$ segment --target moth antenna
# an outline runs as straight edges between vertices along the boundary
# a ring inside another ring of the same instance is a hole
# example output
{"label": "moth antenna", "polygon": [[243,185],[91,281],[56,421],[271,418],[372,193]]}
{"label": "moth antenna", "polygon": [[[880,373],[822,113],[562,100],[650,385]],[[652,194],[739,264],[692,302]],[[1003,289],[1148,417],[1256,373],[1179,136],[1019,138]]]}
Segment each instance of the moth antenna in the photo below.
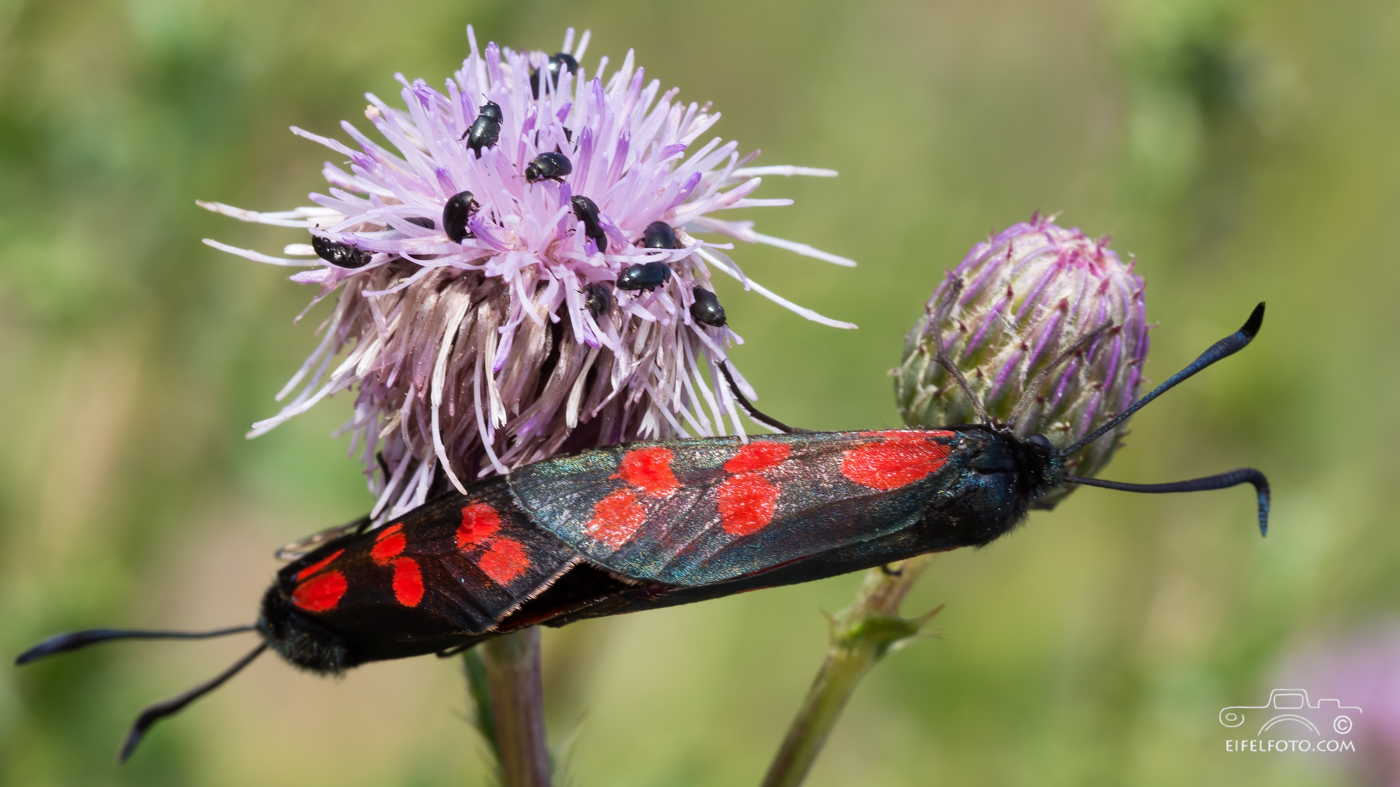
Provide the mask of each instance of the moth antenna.
{"label": "moth antenna", "polygon": [[1007,421],[1007,425],[1013,428],[1029,408],[1035,398],[1035,394],[1041,387],[1052,372],[1074,355],[1091,341],[1105,331],[1113,327],[1114,323],[1109,320],[1084,335],[1060,355],[1049,365],[1036,374],[1029,383],[1026,390]]}
{"label": "moth antenna", "polygon": [[16,657],[14,664],[18,666],[53,655],[80,649],[97,643],[125,639],[205,639],[226,636],[256,630],[252,624],[202,632],[162,631],[95,629],[57,635],[43,641]]}
{"label": "moth antenna", "polygon": [[755,408],[741,392],[728,368],[728,360],[719,363],[719,368],[731,392],[749,416],[753,420],[788,434],[811,433],[811,430],[802,429],[788,426],[782,422],[763,413]]}
{"label": "moth antenna", "polygon": [[1069,447],[1059,452],[1059,456],[1066,456],[1093,442],[1165,392],[1216,362],[1236,353],[1250,343],[1261,327],[1265,310],[1265,302],[1257,305],[1244,325],[1236,332],[1217,342],[1194,361],[1149,393],[1139,399],[1122,413]]}
{"label": "moth antenna", "polygon": [[954,379],[970,403],[977,417],[982,424],[989,426],[993,424],[979,397],[974,393],[965,376],[956,368],[945,354],[940,325],[950,315],[952,308],[960,294],[964,284],[960,278],[949,277],[950,287],[929,323],[932,329],[936,353],[935,359]]}
{"label": "moth antenna", "polygon": [[131,755],[148,729],[158,721],[179,712],[185,707],[202,696],[216,689],[247,666],[265,651],[268,646],[264,642],[251,651],[218,676],[183,693],[155,703],[144,709],[133,723],[119,752],[119,762],[124,763]]}
{"label": "moth antenna", "polygon": [[1241,468],[1229,472],[1207,477],[1172,483],[1148,484],[1134,484],[1071,476],[1065,476],[1065,482],[1131,492],[1148,493],[1169,493],[1202,491],[1222,489],[1248,483],[1254,486],[1257,494],[1259,527],[1261,536],[1267,535],[1268,517],[1271,503],[1270,488],[1267,477],[1255,468]]}

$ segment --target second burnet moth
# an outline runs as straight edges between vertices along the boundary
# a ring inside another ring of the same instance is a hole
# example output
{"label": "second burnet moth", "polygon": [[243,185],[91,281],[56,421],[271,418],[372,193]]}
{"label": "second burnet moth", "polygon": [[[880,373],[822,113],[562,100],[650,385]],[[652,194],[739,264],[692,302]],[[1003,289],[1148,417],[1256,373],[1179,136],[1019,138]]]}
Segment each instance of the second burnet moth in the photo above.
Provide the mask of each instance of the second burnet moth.
{"label": "second burnet moth", "polygon": [[[265,593],[254,624],[207,632],[95,630],[56,636],[17,657],[17,665],[103,641],[132,638],[204,638],[250,631],[263,641],[216,678],[148,708],[137,717],[120,752],[124,761],[151,725],[214,689],[270,647],[296,667],[332,675],[364,663],[434,653],[445,655],[522,628],[659,608],[839,575],[928,553],[988,544],[1018,526],[1035,500],[1058,486],[1076,484],[1147,493],[1191,492],[1251,484],[1256,488],[1260,533],[1266,532],[1270,500],[1267,478],[1253,467],[1177,483],[1130,484],[1073,476],[1066,471],[1066,458],[1098,439],[1170,388],[1248,345],[1263,323],[1262,303],[1244,325],[1107,423],[1074,444],[1059,450],[1044,436],[1019,437],[1002,425],[989,422],[940,428],[853,432],[809,432],[789,428],[752,408],[729,379],[731,391],[755,419],[784,433],[753,438],[719,437],[617,445],[546,460],[447,494],[373,530],[367,517],[354,526],[313,536]],[[941,351],[937,357],[973,402],[973,391]],[[1099,331],[1078,340],[1050,368],[1064,362]]]}

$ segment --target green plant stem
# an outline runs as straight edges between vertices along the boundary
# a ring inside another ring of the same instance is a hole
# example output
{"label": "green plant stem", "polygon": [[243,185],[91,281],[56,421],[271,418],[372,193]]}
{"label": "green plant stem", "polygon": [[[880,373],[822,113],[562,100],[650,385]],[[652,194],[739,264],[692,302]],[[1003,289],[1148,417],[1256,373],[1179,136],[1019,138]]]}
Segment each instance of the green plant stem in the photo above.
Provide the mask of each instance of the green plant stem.
{"label": "green plant stem", "polygon": [[899,618],[899,607],[914,583],[932,561],[932,555],[924,555],[869,571],[852,605],[831,620],[831,639],[826,658],[763,781],[763,787],[795,787],[804,781],[840,714],[862,677],[894,647],[916,635],[941,607],[915,619]]}
{"label": "green plant stem", "polygon": [[[536,626],[528,629],[494,638],[479,646],[489,702],[489,734],[487,738],[497,755],[502,787],[549,787],[551,776],[551,765],[545,730],[541,673],[540,632]],[[473,696],[481,693],[473,686]]]}

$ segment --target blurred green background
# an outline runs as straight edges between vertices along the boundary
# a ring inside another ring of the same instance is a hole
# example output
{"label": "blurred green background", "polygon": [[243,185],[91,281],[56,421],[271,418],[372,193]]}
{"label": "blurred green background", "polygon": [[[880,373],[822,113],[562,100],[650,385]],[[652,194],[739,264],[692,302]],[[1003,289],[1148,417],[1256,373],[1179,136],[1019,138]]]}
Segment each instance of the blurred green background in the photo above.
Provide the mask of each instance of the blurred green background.
{"label": "blurred green background", "polygon": [[[750,343],[735,354],[772,414],[811,429],[897,425],[888,371],[937,278],[988,233],[1045,210],[1137,257],[1155,329],[1149,375],[1160,381],[1268,299],[1270,319],[1255,346],[1148,408],[1105,477],[1160,482],[1257,463],[1275,482],[1274,531],[1259,540],[1247,491],[1157,498],[1086,489],[992,548],[942,555],[909,602],[911,612],[946,602],[939,637],[894,653],[862,686],[814,770],[811,785],[1349,784],[1361,779],[1360,755],[1225,754],[1219,708],[1263,702],[1289,652],[1389,618],[1400,603],[1400,532],[1393,526],[1399,438],[1395,218],[1400,207],[1400,7],[1393,2],[996,0],[631,3],[590,0],[543,2],[2,1],[0,5],[0,409],[0,654],[9,655],[55,631],[102,625],[206,629],[250,620],[281,543],[360,515],[371,504],[357,467],[327,435],[349,411],[346,397],[252,442],[242,436],[310,349],[322,310],[292,325],[312,290],[285,281],[286,272],[202,247],[201,237],[276,252],[296,231],[246,225],[195,208],[197,197],[268,211],[306,204],[325,154],[286,127],[339,135],[338,119],[360,119],[366,90],[396,98],[395,71],[439,85],[466,55],[465,24],[482,40],[555,52],[567,25],[594,31],[585,64],[635,48],[649,75],[725,113],[715,132],[765,151],[758,163],[836,167],[840,179],[769,180],[757,196],[796,198],[796,207],[751,212],[762,230],[858,259],[852,271],[762,247],[733,252],[752,276],[798,302],[862,326],[851,333],[820,327],[720,283],[731,321]],[[340,681],[315,679],[270,657],[153,734],[128,766],[112,762],[123,729],[141,706],[213,675],[251,644],[237,641],[113,645],[9,673],[0,683],[0,782],[16,785],[481,784],[490,781],[455,660],[419,659],[362,667]],[[551,738],[566,745],[565,776],[573,785],[756,784],[824,653],[826,611],[845,606],[859,579],[851,577],[545,632]]]}

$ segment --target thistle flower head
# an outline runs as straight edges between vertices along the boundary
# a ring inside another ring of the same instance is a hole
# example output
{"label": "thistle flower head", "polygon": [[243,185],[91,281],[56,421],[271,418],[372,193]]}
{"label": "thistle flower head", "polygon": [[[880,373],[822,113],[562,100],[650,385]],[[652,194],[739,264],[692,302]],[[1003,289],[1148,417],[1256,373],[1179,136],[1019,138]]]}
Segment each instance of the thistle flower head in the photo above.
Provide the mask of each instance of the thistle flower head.
{"label": "thistle flower head", "polygon": [[[976,423],[974,407],[947,371],[935,361],[935,327],[940,331],[947,357],[961,370],[993,421],[1007,426],[1020,436],[1043,434],[1057,447],[1065,448],[1112,418],[1136,400],[1148,349],[1143,280],[1107,246],[1107,239],[1094,240],[1037,215],[976,246],[937,288],[922,317],[907,338],[902,366],[896,372],[896,395],[903,419],[913,427]],[[1067,459],[1066,470],[1075,475],[1092,476],[1106,465],[1126,432],[1126,423]],[[1040,506],[1051,507],[1069,491],[1062,488],[1041,499]],[[947,316],[936,327],[933,319],[941,313]]]}
{"label": "thistle flower head", "polygon": [[753,231],[751,222],[724,221],[713,214],[723,209],[790,204],[790,200],[750,199],[764,174],[835,176],[836,172],[795,167],[746,167],[756,152],[740,158],[736,143],[712,139],[691,149],[720,117],[706,105],[674,103],[677,92],[645,80],[630,51],[619,70],[605,77],[607,57],[591,73],[582,65],[589,36],[567,33],[562,53],[517,52],[490,44],[480,53],[469,27],[470,55],[442,91],[402,77],[402,110],[370,95],[366,117],[389,145],[377,143],[348,122],[341,125],[355,146],[293,128],[348,160],[322,168],[330,189],[309,197],[316,206],[261,214],[211,202],[201,205],[233,217],[310,231],[279,258],[208,241],[209,245],[258,261],[310,267],[291,279],[320,287],[316,300],[337,296],[322,343],[278,397],[294,396],[277,416],[256,424],[251,435],[261,434],[340,390],[357,390],[351,451],[362,453],[379,501],[375,511],[394,515],[422,503],[439,469],[455,484],[573,449],[632,440],[743,432],[735,402],[717,372],[729,345],[743,341],[715,311],[711,272],[717,269],[811,320],[852,328],[796,306],[747,279],[721,245],[695,237],[706,232],[775,246],[843,265],[851,261]]}

